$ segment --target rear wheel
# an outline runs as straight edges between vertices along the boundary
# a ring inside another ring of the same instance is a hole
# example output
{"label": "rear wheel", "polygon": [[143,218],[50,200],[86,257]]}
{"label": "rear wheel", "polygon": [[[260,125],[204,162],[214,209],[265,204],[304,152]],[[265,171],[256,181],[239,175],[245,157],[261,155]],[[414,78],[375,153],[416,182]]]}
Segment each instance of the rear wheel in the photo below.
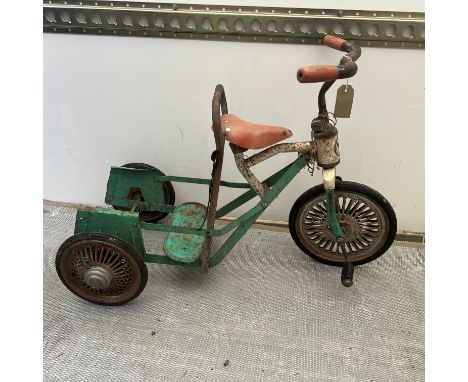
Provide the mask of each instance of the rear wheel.
{"label": "rear wheel", "polygon": [[[395,239],[397,224],[396,216],[389,202],[378,192],[362,184],[344,181],[337,181],[335,188],[335,193],[337,201],[337,216],[345,236],[345,250],[350,262],[357,266],[374,260],[386,252]],[[319,185],[307,191],[299,197],[292,207],[289,218],[289,227],[291,235],[298,246],[309,256],[320,262],[331,265],[342,266],[345,261],[344,256],[337,244],[336,239],[328,224],[323,185]]]}
{"label": "rear wheel", "polygon": [[56,270],[63,284],[72,292],[82,298],[95,304],[108,305],[122,305],[136,298],[143,290],[147,282],[148,274],[146,265],[142,257],[131,245],[115,236],[104,233],[80,233],[69,238],[59,248],[56,258]]}
{"label": "rear wheel", "polygon": [[[153,211],[140,211],[139,216],[140,220],[149,223],[155,223],[161,220],[169,214],[165,212]],[[163,184],[164,199],[164,203],[168,205],[174,205],[175,201],[175,192],[171,182],[168,181]],[[143,163],[129,163],[122,166],[121,167],[136,169],[148,169],[153,170],[158,173],[158,175],[164,176],[165,174],[157,168],[147,164]],[[127,197],[131,200],[145,201],[140,190],[135,190]],[[129,211],[130,209],[125,207],[113,206],[114,209],[125,211]]]}

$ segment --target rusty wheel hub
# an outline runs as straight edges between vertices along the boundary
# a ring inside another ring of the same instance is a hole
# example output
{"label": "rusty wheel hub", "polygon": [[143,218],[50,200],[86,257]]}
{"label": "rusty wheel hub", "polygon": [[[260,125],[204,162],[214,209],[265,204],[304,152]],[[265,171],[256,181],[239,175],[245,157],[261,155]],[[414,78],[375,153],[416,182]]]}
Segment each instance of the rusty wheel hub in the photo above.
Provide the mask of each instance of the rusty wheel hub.
{"label": "rusty wheel hub", "polygon": [[108,288],[112,281],[112,276],[109,270],[103,267],[98,266],[94,266],[85,272],[84,277],[86,284],[92,288],[97,289],[103,289]]}
{"label": "rusty wheel hub", "polygon": [[[337,217],[340,223],[340,225],[344,234],[346,241],[353,241],[359,236],[360,230],[359,224],[358,220],[351,216],[340,213],[337,213]],[[325,219],[323,222],[323,232],[325,236],[326,236],[328,240],[334,240],[335,237],[327,220]]]}

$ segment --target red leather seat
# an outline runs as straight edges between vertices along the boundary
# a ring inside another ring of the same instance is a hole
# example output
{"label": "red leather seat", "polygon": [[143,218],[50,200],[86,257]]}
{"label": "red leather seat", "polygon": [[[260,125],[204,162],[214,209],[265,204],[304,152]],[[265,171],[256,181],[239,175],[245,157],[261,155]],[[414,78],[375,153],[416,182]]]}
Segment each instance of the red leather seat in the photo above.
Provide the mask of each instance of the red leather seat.
{"label": "red leather seat", "polygon": [[261,149],[282,141],[292,136],[294,134],[290,130],[282,127],[254,124],[243,120],[232,114],[221,115],[221,126],[224,139],[241,147],[251,149]]}

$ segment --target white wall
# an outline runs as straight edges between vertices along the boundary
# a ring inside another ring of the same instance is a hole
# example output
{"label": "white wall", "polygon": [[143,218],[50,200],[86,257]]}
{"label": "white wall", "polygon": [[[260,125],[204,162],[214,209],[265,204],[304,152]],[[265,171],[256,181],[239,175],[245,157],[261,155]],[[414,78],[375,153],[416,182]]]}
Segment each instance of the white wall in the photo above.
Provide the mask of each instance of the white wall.
{"label": "white wall", "polygon": [[[44,34],[44,198],[57,201],[103,205],[109,166],[132,162],[145,162],[156,166],[167,174],[209,178],[211,170],[210,154],[214,147],[211,129],[211,100],[215,85],[222,82],[226,90],[229,110],[247,120],[265,124],[276,124],[292,129],[295,140],[308,140],[310,135],[310,122],[317,112],[316,100],[319,84],[299,84],[295,78],[297,68],[305,65],[336,64],[342,56],[339,52],[320,46],[192,41],[167,39]],[[383,193],[393,204],[399,220],[399,230],[424,231],[424,50],[363,48],[358,74],[350,82],[356,91],[351,119],[339,119],[341,162],[337,173],[345,179],[364,183]],[[264,214],[261,219],[286,221],[293,201],[304,191],[322,181],[319,172],[312,179],[304,169]],[[178,202],[191,201],[207,202],[207,187],[174,183]],[[423,11],[423,1],[383,1],[370,4],[372,9]],[[254,172],[262,179],[295,158],[294,154],[288,154],[255,167]],[[227,147],[223,175],[223,180],[242,181]],[[340,7],[346,2],[346,8],[362,9],[370,6],[368,1],[320,1],[313,6]],[[238,195],[239,191],[221,188],[220,205]],[[332,88],[328,97],[329,109],[333,110],[336,90],[343,80]],[[277,5],[275,1],[254,1],[256,5]],[[294,1],[291,6],[307,6],[307,1]]]}

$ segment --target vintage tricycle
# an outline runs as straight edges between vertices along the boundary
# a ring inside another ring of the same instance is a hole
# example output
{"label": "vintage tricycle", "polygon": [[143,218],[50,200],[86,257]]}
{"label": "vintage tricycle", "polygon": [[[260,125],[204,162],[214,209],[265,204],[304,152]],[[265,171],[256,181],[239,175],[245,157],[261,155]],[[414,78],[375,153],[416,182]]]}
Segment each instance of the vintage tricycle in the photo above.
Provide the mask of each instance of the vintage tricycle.
{"label": "vintage tricycle", "polygon": [[[323,44],[347,53],[337,66],[315,66],[299,68],[297,78],[301,83],[324,82],[318,96],[319,114],[311,123],[311,141],[291,143],[277,143],[292,136],[291,131],[282,127],[251,124],[228,112],[225,93],[222,85],[217,85],[212,102],[212,126],[216,148],[211,157],[213,164],[211,179],[168,176],[148,164],[136,163],[111,168],[105,201],[115,209],[93,208],[80,208],[77,213],[74,234],[61,245],[56,256],[56,269],[61,280],[72,292],[84,299],[97,304],[118,305],[126,303],[137,297],[145,287],[148,275],[146,262],[183,266],[200,267],[203,273],[220,263],[265,210],[299,172],[307,166],[311,169],[316,165],[322,168],[323,183],[304,192],[293,205],[289,217],[289,227],[292,237],[301,250],[319,262],[342,267],[341,280],[343,285],[352,286],[354,265],[361,265],[374,260],[386,252],[395,239],[397,222],[395,214],[389,202],[379,193],[365,185],[340,180],[335,170],[340,161],[336,123],[326,108],[325,95],[336,79],[349,78],[357,72],[356,60],[361,56],[361,49],[355,44],[327,34],[323,40]],[[175,205],[175,193],[171,182],[209,185],[207,206],[192,202]],[[251,171],[252,167],[278,153],[297,152],[298,158],[262,182]],[[238,169],[247,183],[221,181],[225,140],[229,142]],[[165,255],[146,253],[141,229],[167,232],[164,247]],[[225,216],[255,197],[260,199],[252,209],[220,228],[215,228],[215,220]],[[244,189],[248,191],[218,209],[217,205],[220,186]],[[212,237],[227,234],[232,231],[230,235],[213,254]],[[249,149],[264,149],[247,158],[243,154]],[[170,224],[157,224],[166,216]]]}

